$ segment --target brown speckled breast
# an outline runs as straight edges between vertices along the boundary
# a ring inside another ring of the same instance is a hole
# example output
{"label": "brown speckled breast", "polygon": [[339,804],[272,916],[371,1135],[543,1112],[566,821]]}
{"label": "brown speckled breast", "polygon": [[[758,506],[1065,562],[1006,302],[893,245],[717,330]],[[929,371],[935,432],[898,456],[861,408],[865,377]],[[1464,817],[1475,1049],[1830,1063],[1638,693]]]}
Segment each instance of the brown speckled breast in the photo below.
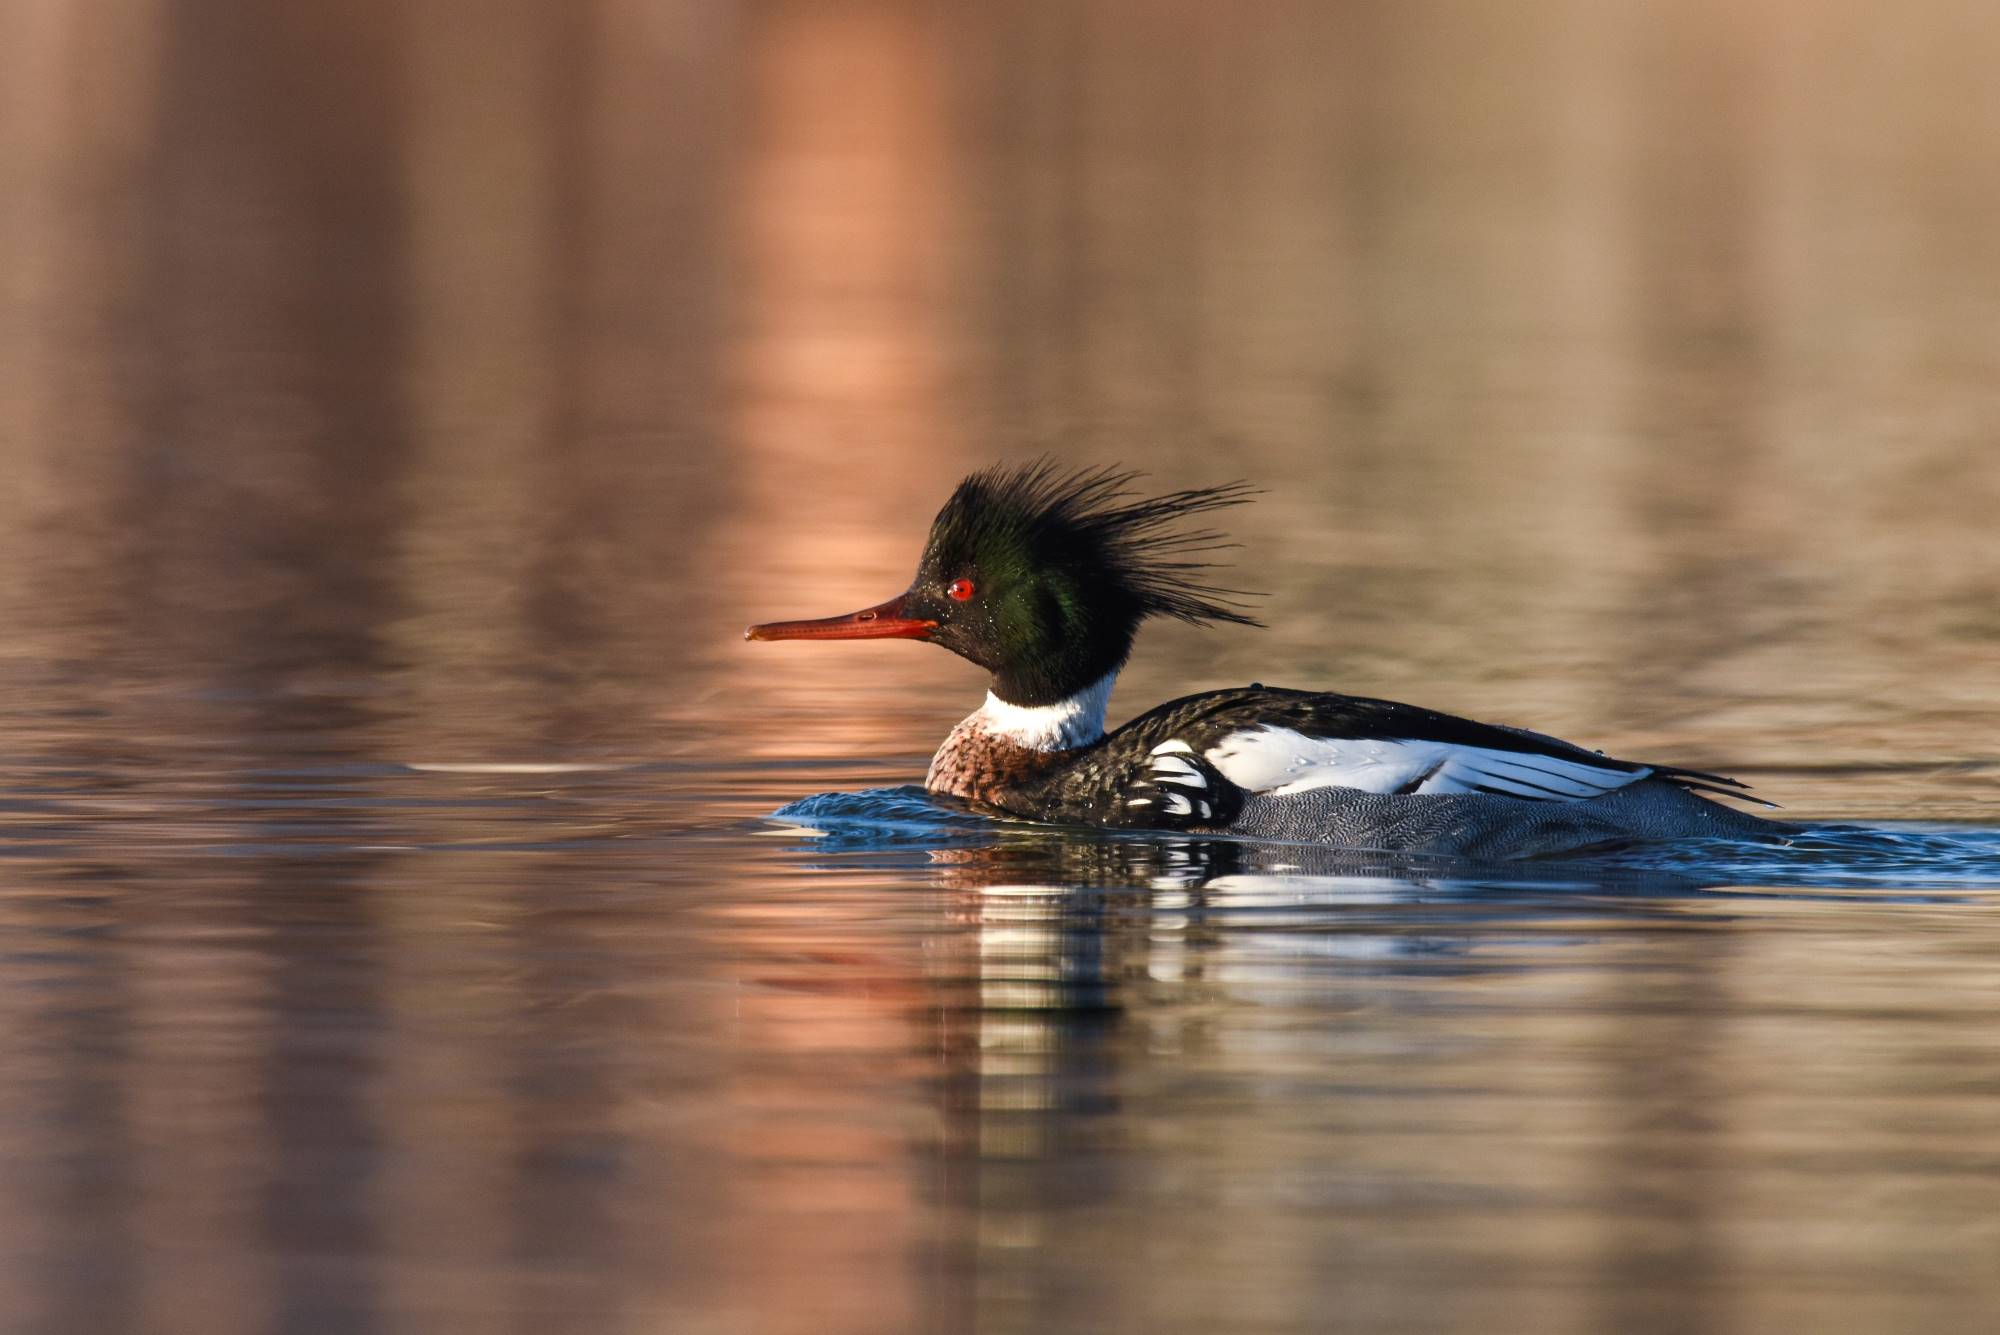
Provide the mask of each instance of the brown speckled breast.
{"label": "brown speckled breast", "polygon": [[1005,806],[1004,794],[1028,785],[1063,764],[1073,753],[1034,750],[989,733],[975,715],[956,726],[933,757],[924,785],[929,790],[995,806]]}

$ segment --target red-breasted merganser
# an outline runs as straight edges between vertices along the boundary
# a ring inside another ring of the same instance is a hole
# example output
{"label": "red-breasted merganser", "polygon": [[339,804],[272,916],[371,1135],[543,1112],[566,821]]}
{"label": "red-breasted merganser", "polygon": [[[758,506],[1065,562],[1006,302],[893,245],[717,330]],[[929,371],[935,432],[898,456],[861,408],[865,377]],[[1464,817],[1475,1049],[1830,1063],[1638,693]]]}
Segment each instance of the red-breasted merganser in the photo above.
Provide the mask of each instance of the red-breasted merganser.
{"label": "red-breasted merganser", "polygon": [[1183,518],[1243,503],[1255,493],[1241,482],[1136,499],[1129,489],[1137,474],[1109,468],[1071,471],[1047,461],[985,470],[965,478],[935,518],[913,585],[894,599],[846,616],[752,625],[751,640],[918,639],[942,645],[991,673],[986,703],[952,730],[930,764],[926,788],[996,812],[1046,822],[1299,840],[1362,848],[1499,857],[1533,856],[1663,837],[1771,837],[1791,829],[1707,800],[1713,794],[1753,801],[1736,780],[1699,771],[1617,760],[1548,736],[1383,700],[1252,685],[1175,699],[1105,734],[1107,700],[1140,626],[1150,616],[1256,626],[1235,592],[1204,582],[1218,533],[1177,528]]}

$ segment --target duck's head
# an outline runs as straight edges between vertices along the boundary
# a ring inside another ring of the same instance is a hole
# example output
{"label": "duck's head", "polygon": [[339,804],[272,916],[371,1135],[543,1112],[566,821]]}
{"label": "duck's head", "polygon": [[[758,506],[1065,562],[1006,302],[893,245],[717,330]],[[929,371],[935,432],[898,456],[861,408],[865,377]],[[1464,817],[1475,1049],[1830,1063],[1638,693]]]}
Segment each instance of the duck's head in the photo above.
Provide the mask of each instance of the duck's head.
{"label": "duck's head", "polygon": [[1128,490],[1138,474],[1111,468],[1069,470],[1047,460],[1023,466],[990,468],[966,477],[936,516],[913,585],[894,599],[845,616],[754,625],[745,632],[753,640],[909,638],[934,642],[989,670],[993,695],[1009,704],[1040,707],[1067,699],[1122,667],[1141,622],[1159,614],[1194,623],[1258,624],[1233,601],[1242,595],[1203,582],[1210,564],[1197,558],[1221,544],[1215,531],[1180,529],[1177,522],[1191,515],[1242,503],[1255,494],[1241,482],[1141,498]]}

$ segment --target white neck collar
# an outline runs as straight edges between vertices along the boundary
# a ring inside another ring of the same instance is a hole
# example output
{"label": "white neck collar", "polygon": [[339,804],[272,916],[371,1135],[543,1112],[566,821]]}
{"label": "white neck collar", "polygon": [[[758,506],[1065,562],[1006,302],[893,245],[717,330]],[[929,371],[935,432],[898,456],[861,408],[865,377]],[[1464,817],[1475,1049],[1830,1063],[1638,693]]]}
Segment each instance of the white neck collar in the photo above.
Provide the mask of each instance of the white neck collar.
{"label": "white neck collar", "polygon": [[989,690],[983,706],[973,717],[987,733],[1036,751],[1063,751],[1087,745],[1104,736],[1104,720],[1109,697],[1117,676],[1116,669],[1092,685],[1057,703],[1041,706],[1021,706],[1000,700]]}

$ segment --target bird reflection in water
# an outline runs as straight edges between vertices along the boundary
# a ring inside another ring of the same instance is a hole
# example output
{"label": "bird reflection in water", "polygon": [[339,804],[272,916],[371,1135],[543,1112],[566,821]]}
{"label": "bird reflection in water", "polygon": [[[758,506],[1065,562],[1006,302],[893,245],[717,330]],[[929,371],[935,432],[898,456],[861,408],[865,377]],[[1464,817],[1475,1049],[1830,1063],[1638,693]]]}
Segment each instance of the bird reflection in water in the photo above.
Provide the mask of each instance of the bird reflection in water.
{"label": "bird reflection in water", "polygon": [[[1118,1267],[1094,1221],[1106,1202],[1210,1197],[1214,1208],[1179,1215],[1180,1242],[1224,1255],[1255,1245],[1265,1217],[1252,1203],[1295,1209],[1306,1187],[1286,1146],[1314,1120],[1340,1124],[1383,1104],[1385,1056],[1405,1071],[1445,1044],[1388,1017],[1435,1004],[1433,986],[1518,968],[1519,952],[1575,937],[1577,877],[1559,865],[1471,872],[1462,865],[1320,848],[1218,841],[1042,837],[930,851],[932,883],[955,894],[954,918],[969,930],[932,962],[943,1091],[942,1200],[966,1299],[1007,1309],[1022,1323],[1080,1319],[1047,1279],[1052,1256],[1075,1255],[1077,1267]],[[1677,879],[1590,868],[1592,892],[1643,898]],[[1263,1255],[1262,1270],[1305,1262]],[[1344,1181],[1337,1191],[1402,1189]]]}
{"label": "bird reflection in water", "polygon": [[1211,840],[1051,839],[933,850],[933,882],[967,894],[963,914],[979,928],[982,944],[982,999],[989,1004],[1043,1010],[1115,1010],[1127,983],[1243,982],[1286,959],[1403,960],[1412,968],[1476,967],[1466,926],[1506,915],[1530,926],[1539,914],[1573,912],[1573,899],[1549,903],[1549,894],[1638,896],[1689,892],[1697,883],[1671,874],[1590,866],[1587,874],[1566,874],[1560,861],[1531,867],[1471,867],[1464,863],[1314,846]]}

